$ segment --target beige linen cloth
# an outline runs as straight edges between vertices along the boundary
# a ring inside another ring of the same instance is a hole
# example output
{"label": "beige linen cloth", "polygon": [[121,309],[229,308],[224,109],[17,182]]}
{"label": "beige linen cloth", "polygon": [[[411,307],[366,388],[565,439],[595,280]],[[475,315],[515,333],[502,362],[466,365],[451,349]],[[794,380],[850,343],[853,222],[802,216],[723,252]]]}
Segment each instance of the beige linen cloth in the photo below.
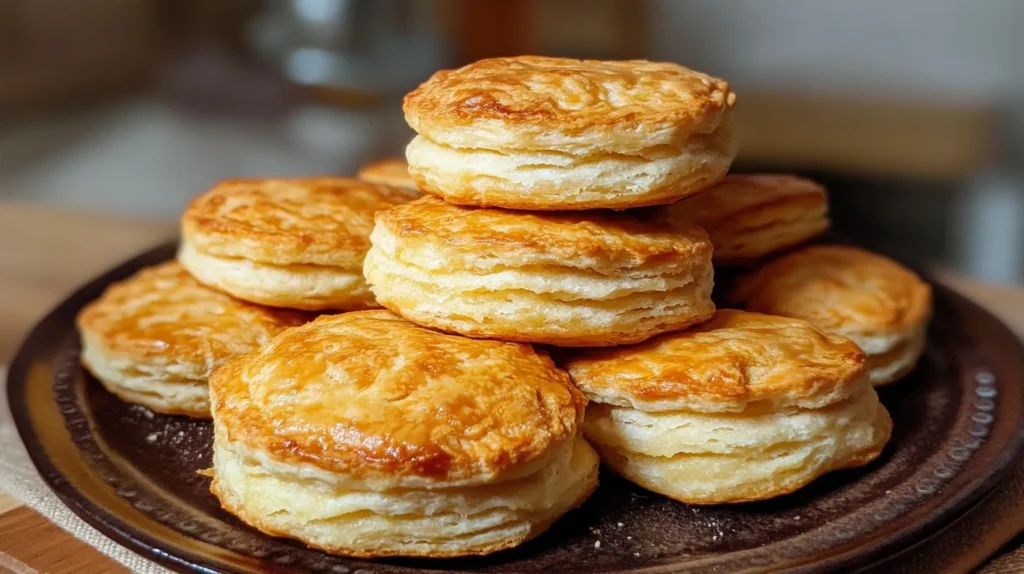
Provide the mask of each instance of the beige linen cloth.
{"label": "beige linen cloth", "polygon": [[70,510],[51,492],[38,475],[23,446],[12,421],[6,394],[6,369],[0,365],[0,380],[4,381],[3,390],[0,394],[0,491],[28,506],[77,538],[134,572],[145,574],[170,574],[169,570],[146,559],[111,540],[87,524]]}
{"label": "beige linen cloth", "polygon": [[[985,562],[1024,529],[1024,465],[1019,465],[1012,475],[975,509],[963,519],[930,540],[885,564],[879,571],[903,574],[969,572]],[[170,572],[164,568],[119,545],[98,532],[75,515],[48,489],[36,473],[14,428],[7,402],[6,391],[0,394],[0,490],[46,517],[57,525],[132,571],[145,574]],[[1016,544],[978,570],[982,574],[1018,574],[1024,572],[1024,548]],[[4,370],[0,366],[0,379],[5,381]]]}

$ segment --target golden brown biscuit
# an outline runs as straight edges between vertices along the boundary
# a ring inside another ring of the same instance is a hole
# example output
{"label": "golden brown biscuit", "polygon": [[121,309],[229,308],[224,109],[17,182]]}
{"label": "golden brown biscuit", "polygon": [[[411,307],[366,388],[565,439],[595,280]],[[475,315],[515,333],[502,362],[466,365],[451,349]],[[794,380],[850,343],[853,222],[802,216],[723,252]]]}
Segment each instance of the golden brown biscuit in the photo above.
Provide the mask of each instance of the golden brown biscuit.
{"label": "golden brown biscuit", "polygon": [[855,247],[819,245],[806,247],[780,257],[739,279],[731,291],[730,300],[753,311],[803,319],[823,330],[850,338],[866,352],[871,381],[876,385],[891,383],[912,370],[924,348],[926,326],[931,313],[931,289],[914,272],[885,257]]}
{"label": "golden brown biscuit", "polygon": [[735,97],[726,82],[674,64],[643,61],[602,61],[523,56],[482,60],[456,70],[440,71],[404,98],[406,122],[419,134],[406,149],[410,173],[420,188],[456,204],[535,210],[617,209],[668,203],[696,192],[724,176],[735,154],[729,123]]}
{"label": "golden brown biscuit", "polygon": [[232,358],[258,348],[287,327],[303,323],[308,319],[304,314],[262,307],[243,302],[201,285],[176,263],[171,262],[144,269],[127,279],[113,284],[78,314],[77,325],[82,337],[82,363],[108,390],[125,401],[140,404],[158,412],[210,418],[210,407],[207,379],[214,368]]}
{"label": "golden brown biscuit", "polygon": [[359,178],[370,183],[403,188],[419,193],[415,182],[409,174],[407,161],[400,158],[386,158],[372,163],[363,167],[358,174]]}
{"label": "golden brown biscuit", "polygon": [[729,265],[746,263],[771,253],[791,247],[821,234],[829,227],[827,196],[823,187],[808,179],[786,175],[729,175],[712,187],[664,208],[668,220],[698,225],[706,229],[714,246],[714,260],[716,264]]}
{"label": "golden brown biscuit", "polygon": [[313,310],[335,309],[342,310],[363,309],[377,306],[362,277],[362,264],[376,212],[410,200],[416,195],[400,188],[370,184],[353,178],[322,177],[302,179],[231,180],[221,183],[192,201],[182,217],[182,242],[178,257],[183,266],[201,282],[247,301],[271,306]]}
{"label": "golden brown biscuit", "polygon": [[712,288],[711,246],[704,232],[696,227],[688,230],[646,221],[637,216],[604,212],[546,214],[454,206],[432,196],[379,213],[363,271],[379,303],[414,322],[468,336],[569,346],[603,346],[640,341],[662,332],[683,328],[709,318],[715,309],[709,296]]}
{"label": "golden brown biscuit", "polygon": [[267,534],[295,538],[315,548],[353,556],[420,556],[437,557],[484,554],[511,547],[543,532],[559,516],[583,502],[596,486],[598,459],[578,430],[586,400],[544,353],[522,344],[474,340],[418,327],[386,311],[365,311],[325,317],[285,333],[265,347],[219,368],[210,379],[215,433],[213,491],[226,509]]}
{"label": "golden brown biscuit", "polygon": [[805,321],[733,310],[719,310],[712,320],[686,331],[665,334],[638,345],[578,352],[564,363],[574,382],[590,400],[583,426],[586,436],[599,450],[603,462],[620,474],[643,487],[690,504],[713,504],[760,500],[792,492],[831,470],[863,465],[877,457],[891,434],[891,421],[865,374],[863,353],[849,339],[820,332]]}

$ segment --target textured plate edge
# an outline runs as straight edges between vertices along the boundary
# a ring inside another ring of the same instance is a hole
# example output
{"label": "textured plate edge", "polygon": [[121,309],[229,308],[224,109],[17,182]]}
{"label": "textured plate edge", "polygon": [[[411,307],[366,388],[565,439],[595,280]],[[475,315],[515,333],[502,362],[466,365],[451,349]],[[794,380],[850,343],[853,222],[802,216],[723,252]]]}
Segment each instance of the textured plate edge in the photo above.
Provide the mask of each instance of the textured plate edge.
{"label": "textured plate edge", "polygon": [[[149,261],[161,258],[173,259],[177,243],[176,239],[161,244],[108,268],[83,285],[76,288],[63,298],[60,303],[39,319],[23,339],[8,368],[6,390],[11,416],[27,454],[42,482],[70,510],[79,518],[109,539],[140,556],[176,572],[187,574],[215,574],[220,571],[246,573],[225,564],[218,564],[217,570],[201,565],[209,560],[182,548],[177,549],[181,556],[170,554],[160,548],[160,542],[147,534],[134,535],[119,528],[114,522],[125,520],[107,509],[82,496],[71,484],[50,457],[34,431],[28,408],[15,410],[14,405],[27,405],[24,385],[14,386],[12,380],[28,380],[30,364],[25,351],[35,341],[46,336],[46,327],[53,317],[61,313],[77,299],[99,290],[111,282],[128,276]],[[47,477],[52,474],[64,479],[56,483]]]}
{"label": "textured plate edge", "polygon": [[[907,530],[903,535],[890,538],[886,542],[859,556],[853,551],[837,556],[830,560],[812,565],[814,570],[863,572],[882,565],[924,544],[959,522],[993,494],[996,488],[1010,475],[1015,463],[1024,462],[1024,407],[1018,420],[1013,438],[992,463],[986,467],[986,473],[970,483],[970,488],[963,489],[959,498],[937,507],[928,519],[921,522],[919,527]],[[958,305],[973,308],[975,315],[983,316],[1001,332],[998,336],[1012,342],[1020,377],[1016,381],[1018,398],[1024,406],[1024,341],[999,318],[983,306],[926,273],[921,272],[922,278],[936,290],[941,290],[944,297],[956,298]],[[939,523],[936,519],[944,515],[952,515],[948,521]]]}

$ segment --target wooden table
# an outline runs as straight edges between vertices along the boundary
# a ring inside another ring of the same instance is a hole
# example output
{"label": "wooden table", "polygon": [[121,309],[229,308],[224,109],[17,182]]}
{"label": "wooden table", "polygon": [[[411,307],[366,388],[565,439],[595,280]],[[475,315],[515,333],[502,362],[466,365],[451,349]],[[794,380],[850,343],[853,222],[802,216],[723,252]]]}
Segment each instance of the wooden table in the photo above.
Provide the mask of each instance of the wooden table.
{"label": "wooden table", "polygon": [[[146,221],[20,205],[0,204],[0,357],[0,361],[8,363],[28,328],[71,290],[108,267],[173,235],[176,224],[164,221]],[[0,494],[0,572],[19,564],[43,572],[87,572],[91,573],[124,572],[123,568],[85,544],[75,539],[33,511]],[[945,280],[1001,317],[1019,333],[1024,335],[1024,289],[983,284],[959,278],[949,273],[940,273]]]}
{"label": "wooden table", "polygon": [[[0,204],[0,351],[0,362],[9,363],[22,339],[34,323],[76,286],[129,256],[172,236],[176,227],[173,222],[137,220],[20,205]],[[60,573],[86,572],[99,574],[126,570],[91,547],[69,535],[42,516],[0,493],[0,572],[17,571],[18,563],[40,572]]]}

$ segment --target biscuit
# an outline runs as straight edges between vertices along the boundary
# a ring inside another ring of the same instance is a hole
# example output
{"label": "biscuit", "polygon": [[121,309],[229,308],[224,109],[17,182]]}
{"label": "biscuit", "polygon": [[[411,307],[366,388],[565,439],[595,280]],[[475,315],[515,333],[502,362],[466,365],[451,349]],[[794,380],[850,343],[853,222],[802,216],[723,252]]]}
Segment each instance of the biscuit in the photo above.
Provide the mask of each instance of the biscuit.
{"label": "biscuit", "polygon": [[455,206],[432,196],[378,214],[364,268],[366,278],[380,304],[416,323],[469,336],[568,346],[604,346],[641,341],[661,332],[684,328],[709,318],[715,309],[710,297],[713,284],[710,242],[700,228],[683,229],[644,220],[638,216],[610,212],[532,213]]}
{"label": "biscuit", "polygon": [[819,235],[829,228],[827,196],[824,188],[811,180],[787,175],[729,175],[712,187],[664,208],[664,213],[669,220],[698,225],[707,231],[714,247],[714,260],[717,265],[732,265],[747,263],[774,252],[789,248]]}
{"label": "biscuit", "polygon": [[264,305],[310,310],[348,310],[378,307],[362,276],[362,262],[368,248],[374,213],[410,200],[417,194],[398,188],[371,184],[352,178],[323,177],[303,179],[232,180],[221,183],[192,201],[182,217],[182,240],[178,258],[184,267],[201,282],[243,300]]}
{"label": "biscuit", "polygon": [[82,338],[81,363],[111,392],[126,402],[137,403],[157,412],[168,414],[182,414],[198,418],[210,418],[210,407],[207,380],[212,369],[232,358],[258,348],[287,327],[303,323],[308,319],[304,314],[248,304],[201,285],[176,263],[171,262],[144,269],[128,279],[113,284],[78,314],[76,322]]}
{"label": "biscuit", "polygon": [[214,479],[211,489],[227,510],[269,535],[290,537],[329,552],[362,557],[401,556],[443,557],[485,554],[514,546],[539,534],[564,513],[582,503],[596,487],[598,458],[577,429],[587,401],[544,353],[524,344],[469,339],[416,326],[386,311],[364,311],[324,317],[282,334],[268,345],[218,369],[211,378],[214,425]]}
{"label": "biscuit", "polygon": [[416,183],[409,174],[407,161],[400,158],[386,158],[364,166],[358,173],[359,179],[373,184],[386,185],[410,190],[419,193]]}
{"label": "biscuit", "polygon": [[583,425],[585,435],[598,450],[603,463],[626,478],[650,490],[690,504],[715,504],[761,500],[792,492],[831,470],[860,466],[876,458],[890,437],[892,422],[865,375],[863,351],[846,338],[822,333],[804,321],[733,310],[719,310],[712,320],[690,330],[662,335],[635,346],[579,351],[564,362],[574,382],[590,399]]}
{"label": "biscuit", "polygon": [[406,149],[409,172],[420,188],[456,204],[531,210],[619,209],[669,203],[696,192],[724,177],[735,154],[730,127],[731,112],[736,99],[726,82],[674,64],[643,61],[601,61],[523,56],[482,60],[456,70],[438,72],[403,99],[406,121],[418,134]]}
{"label": "biscuit", "polygon": [[931,288],[912,271],[885,257],[855,247],[818,245],[806,247],[782,256],[739,278],[729,294],[729,301],[753,311],[803,319],[823,330],[850,338],[865,351],[871,382],[876,385],[891,383],[903,377],[913,369],[924,348],[926,327],[932,309]]}

